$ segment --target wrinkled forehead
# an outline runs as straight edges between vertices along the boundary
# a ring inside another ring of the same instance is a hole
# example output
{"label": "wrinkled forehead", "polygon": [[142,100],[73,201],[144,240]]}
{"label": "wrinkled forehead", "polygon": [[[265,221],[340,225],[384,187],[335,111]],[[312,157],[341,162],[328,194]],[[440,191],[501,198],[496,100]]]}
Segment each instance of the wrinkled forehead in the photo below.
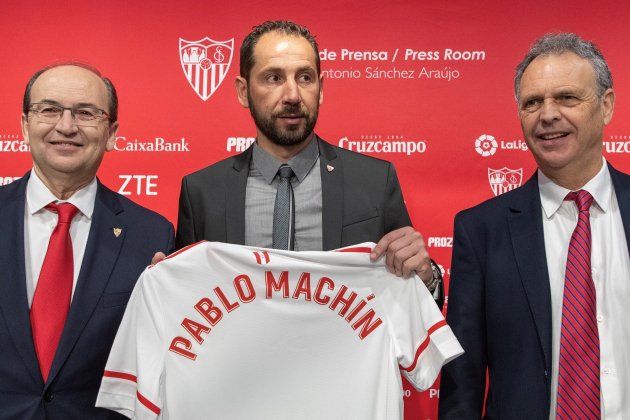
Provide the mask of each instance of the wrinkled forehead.
{"label": "wrinkled forehead", "polygon": [[254,48],[254,67],[264,67],[272,63],[293,62],[301,62],[316,67],[316,58],[313,48],[307,39],[299,35],[293,34],[289,34],[279,31],[272,31],[261,36]]}
{"label": "wrinkled forehead", "polygon": [[46,101],[57,102],[66,106],[78,104],[91,104],[103,109],[107,109],[108,101],[108,95],[106,86],[99,76],[87,69],[81,67],[68,65],[55,67],[48,70],[41,74],[34,83],[31,90],[31,103]]}

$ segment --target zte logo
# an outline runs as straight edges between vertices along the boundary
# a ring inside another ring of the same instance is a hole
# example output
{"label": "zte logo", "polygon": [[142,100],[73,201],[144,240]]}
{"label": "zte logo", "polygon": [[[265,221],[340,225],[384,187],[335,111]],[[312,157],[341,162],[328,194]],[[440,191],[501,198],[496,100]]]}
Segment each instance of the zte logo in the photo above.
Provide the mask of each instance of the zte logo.
{"label": "zte logo", "polygon": [[20,177],[4,177],[0,176],[0,185],[6,185],[16,180],[20,179]]}
{"label": "zte logo", "polygon": [[249,148],[254,141],[255,141],[255,137],[228,137],[226,150],[229,152],[242,152]]}
{"label": "zte logo", "polygon": [[453,238],[451,237],[429,237],[427,241],[427,245],[430,247],[452,247],[453,243]]}
{"label": "zte logo", "polygon": [[119,178],[123,180],[123,184],[118,191],[120,194],[129,196],[134,195],[142,195],[153,196],[158,195],[157,188],[158,175],[119,175]]}

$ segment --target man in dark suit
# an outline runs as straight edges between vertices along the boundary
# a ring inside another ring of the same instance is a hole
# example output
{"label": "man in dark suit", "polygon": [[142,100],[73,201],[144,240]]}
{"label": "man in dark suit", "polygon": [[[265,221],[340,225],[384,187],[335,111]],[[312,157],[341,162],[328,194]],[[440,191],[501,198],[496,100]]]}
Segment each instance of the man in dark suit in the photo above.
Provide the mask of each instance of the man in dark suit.
{"label": "man in dark suit", "polygon": [[538,172],[523,186],[458,214],[455,220],[454,245],[447,320],[465,351],[464,355],[444,367],[442,371],[439,410],[439,419],[470,419],[484,417],[494,419],[630,419],[630,359],[628,355],[630,306],[630,265],[628,251],[630,235],[630,177],[614,169],[602,156],[603,129],[612,119],[615,100],[611,75],[606,62],[597,47],[574,34],[547,34],[537,41],[517,69],[515,85],[519,115],[525,139],[538,165]]}
{"label": "man in dark suit", "polygon": [[[22,128],[25,142],[30,146],[34,168],[21,179],[0,188],[0,372],[0,419],[103,419],[124,418],[117,414],[94,406],[108,354],[128,299],[138,277],[156,250],[169,251],[173,248],[174,234],[172,225],[161,216],[137,205],[101,184],[95,175],[105,152],[113,149],[118,128],[116,91],[110,81],[99,74],[97,70],[81,64],[65,64],[48,67],[36,73],[28,83],[24,98]],[[63,209],[71,208],[69,229],[62,219]],[[64,234],[61,251],[53,238]]]}
{"label": "man in dark suit", "polygon": [[384,255],[391,271],[407,278],[414,270],[433,290],[439,282],[441,274],[431,261],[421,234],[412,228],[393,165],[388,162],[354,153],[328,144],[313,132],[323,97],[323,83],[317,44],[307,28],[287,21],[276,21],[260,24],[244,39],[240,52],[240,76],[235,80],[238,98],[242,106],[249,109],[257,128],[256,142],[244,153],[224,160],[184,178],[181,190],[176,244],[179,248],[203,239],[272,248],[274,209],[277,186],[280,182],[279,167],[286,165],[292,168],[291,182],[294,195],[295,228],[290,250],[328,250],[365,241],[378,242],[371,257],[376,260]]}

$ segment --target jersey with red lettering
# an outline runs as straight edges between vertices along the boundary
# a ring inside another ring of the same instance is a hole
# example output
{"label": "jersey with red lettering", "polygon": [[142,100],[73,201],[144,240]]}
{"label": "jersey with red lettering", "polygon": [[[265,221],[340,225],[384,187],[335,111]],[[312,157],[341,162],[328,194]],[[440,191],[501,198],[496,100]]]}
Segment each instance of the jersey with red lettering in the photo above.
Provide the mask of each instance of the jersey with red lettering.
{"label": "jersey with red lettering", "polygon": [[388,272],[383,261],[371,263],[369,254],[374,244],[363,244],[331,252],[292,252],[201,241],[144,270],[133,292],[109,357],[96,404],[136,419],[401,419],[403,415],[403,394],[401,372],[419,391],[430,387],[444,364],[462,353],[462,349],[432,298],[418,277],[403,280]]}

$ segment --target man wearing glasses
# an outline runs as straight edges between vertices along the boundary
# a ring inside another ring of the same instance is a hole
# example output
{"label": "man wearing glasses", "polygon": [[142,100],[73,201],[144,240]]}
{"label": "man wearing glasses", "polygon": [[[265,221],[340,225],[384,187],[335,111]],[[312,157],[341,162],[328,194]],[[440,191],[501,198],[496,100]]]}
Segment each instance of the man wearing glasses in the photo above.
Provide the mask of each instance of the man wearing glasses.
{"label": "man wearing glasses", "polygon": [[129,296],[137,278],[156,251],[171,251],[174,238],[173,227],[166,219],[113,192],[98,181],[96,174],[105,152],[113,150],[118,127],[116,91],[111,82],[92,67],[75,63],[50,66],[35,73],[27,84],[23,102],[22,131],[33,157],[33,168],[21,179],[0,188],[0,361],[0,418],[95,419],[122,418],[113,412],[95,408],[94,404],[109,350]]}

